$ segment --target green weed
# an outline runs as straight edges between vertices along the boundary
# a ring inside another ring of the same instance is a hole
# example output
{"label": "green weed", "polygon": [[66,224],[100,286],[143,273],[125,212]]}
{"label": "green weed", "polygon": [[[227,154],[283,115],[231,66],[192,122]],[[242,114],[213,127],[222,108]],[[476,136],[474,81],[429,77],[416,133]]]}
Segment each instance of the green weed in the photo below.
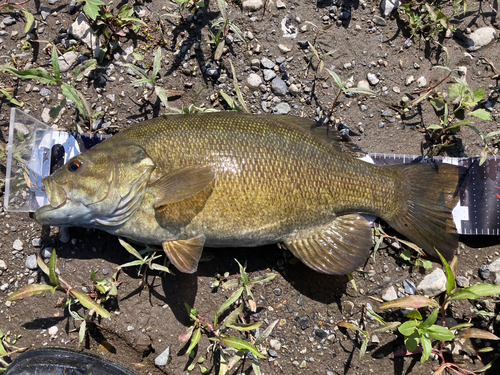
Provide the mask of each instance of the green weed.
{"label": "green weed", "polygon": [[332,112],[336,108],[339,98],[342,93],[346,94],[349,93],[362,94],[372,96],[378,95],[373,90],[354,87],[346,88],[347,81],[342,81],[340,77],[333,71],[329,69],[325,69],[330,75],[338,89],[332,105]]}
{"label": "green weed", "polygon": [[217,0],[217,4],[221,15],[221,18],[214,23],[209,31],[212,38],[208,42],[209,44],[213,44],[216,48],[214,55],[214,59],[218,61],[221,57],[225,46],[226,37],[231,30],[239,40],[243,41],[246,46],[247,42],[238,26],[230,19],[230,11],[226,8],[228,8],[228,4],[223,0]]}

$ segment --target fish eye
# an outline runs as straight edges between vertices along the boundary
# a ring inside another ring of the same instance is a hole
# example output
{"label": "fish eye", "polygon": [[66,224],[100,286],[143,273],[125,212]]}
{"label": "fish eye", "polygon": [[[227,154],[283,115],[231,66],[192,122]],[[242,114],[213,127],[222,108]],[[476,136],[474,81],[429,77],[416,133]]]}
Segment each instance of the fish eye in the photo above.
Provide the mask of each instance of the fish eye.
{"label": "fish eye", "polygon": [[79,160],[74,160],[68,164],[68,170],[71,172],[77,171],[82,165],[82,162]]}

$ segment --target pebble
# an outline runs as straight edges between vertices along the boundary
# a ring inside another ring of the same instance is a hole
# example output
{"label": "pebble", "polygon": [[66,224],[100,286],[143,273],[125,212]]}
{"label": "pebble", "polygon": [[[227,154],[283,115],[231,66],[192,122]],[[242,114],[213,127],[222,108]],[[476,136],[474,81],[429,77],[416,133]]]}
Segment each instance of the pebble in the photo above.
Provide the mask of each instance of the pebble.
{"label": "pebble", "polygon": [[284,96],[288,93],[288,89],[286,84],[281,78],[277,77],[272,80],[271,85],[271,89],[274,95],[280,96]]}
{"label": "pebble", "polygon": [[51,90],[50,90],[46,88],[44,88],[40,89],[40,92],[39,92],[42,97],[50,96],[52,94]]}
{"label": "pebble", "polygon": [[281,0],[277,0],[276,3],[277,10],[278,9],[286,9],[286,4]]}
{"label": "pebble", "polygon": [[5,270],[7,269],[7,265],[6,265],[5,261],[4,261],[0,259],[0,270]]}
{"label": "pebble", "polygon": [[50,113],[50,108],[46,107],[47,108],[43,108],[41,116],[42,121],[46,124],[50,122],[51,118]]}
{"label": "pebble", "polygon": [[109,273],[109,269],[105,268],[102,269],[102,274],[104,275],[108,275]]}
{"label": "pebble", "polygon": [[381,297],[383,301],[391,301],[397,299],[397,294],[395,289],[394,286],[389,286],[389,287],[383,290],[381,294]]}
{"label": "pebble", "polygon": [[279,43],[278,48],[282,53],[287,53],[291,51],[292,50],[290,46],[285,45],[281,44],[280,45]]}
{"label": "pebble", "polygon": [[395,86],[394,88],[393,86],[393,91],[396,93],[400,93],[401,91],[399,87]]}
{"label": "pebble", "polygon": [[403,282],[405,293],[412,295],[416,294],[416,289],[415,284],[411,281],[407,279],[406,278]]}
{"label": "pebble", "polygon": [[269,59],[264,57],[265,58],[262,58],[260,62],[261,62],[262,67],[266,69],[273,69],[275,65],[275,63]]}
{"label": "pebble", "polygon": [[242,1],[242,5],[243,11],[250,12],[256,11],[262,8],[263,8],[264,4],[263,0],[244,0],[246,1]]}
{"label": "pebble", "polygon": [[482,280],[486,280],[489,277],[490,273],[490,266],[488,265],[483,265],[479,268],[478,273],[479,275]]}
{"label": "pebble", "polygon": [[41,256],[45,259],[47,259],[51,257],[52,252],[52,248],[50,247],[45,247],[42,251]]}
{"label": "pebble", "polygon": [[5,283],[0,286],[0,290],[3,291],[7,290],[9,288],[9,284],[7,283]]}
{"label": "pebble", "polygon": [[380,81],[375,74],[371,73],[368,73],[367,76],[367,78],[370,84],[374,86],[378,84]]}
{"label": "pebble", "polygon": [[362,80],[357,83],[357,88],[362,89],[370,89],[370,85],[368,81],[366,80]]}
{"label": "pebble", "polygon": [[491,272],[493,274],[495,278],[493,282],[497,285],[500,285],[500,258],[499,258],[495,260],[489,265],[490,274]]}
{"label": "pebble", "polygon": [[426,87],[427,85],[427,81],[425,77],[423,76],[422,76],[418,78],[416,82],[418,87],[421,88]]}
{"label": "pebble", "polygon": [[469,281],[466,277],[462,276],[457,276],[456,279],[456,283],[458,287],[462,288],[469,287],[470,285]]}
{"label": "pebble", "polygon": [[93,50],[94,57],[98,58],[100,54],[101,50],[101,44],[99,38],[95,33],[86,20],[85,15],[81,13],[70,27],[68,30],[68,34],[73,36],[75,39],[80,40]]}
{"label": "pebble", "polygon": [[269,348],[268,353],[271,357],[275,357],[274,358],[278,356],[278,353],[274,350],[270,349]]}
{"label": "pebble", "polygon": [[276,77],[276,72],[275,74],[274,70],[268,69],[264,69],[263,71],[263,75],[264,81],[268,82]]}
{"label": "pebble", "polygon": [[471,52],[476,51],[486,46],[492,42],[498,36],[498,32],[492,27],[482,27],[468,35],[463,37],[467,46],[467,50]]}
{"label": "pebble", "polygon": [[277,351],[279,351],[281,349],[281,345],[280,341],[275,339],[271,339],[270,342],[270,347]]}
{"label": "pebble", "polygon": [[381,9],[384,16],[389,16],[395,8],[396,9],[401,3],[401,1],[399,0],[382,0],[381,5]]}
{"label": "pebble", "polygon": [[47,7],[42,6],[40,9],[40,13],[43,20],[45,21],[47,19],[51,12],[51,9]]}
{"label": "pebble", "polygon": [[351,301],[346,301],[343,306],[343,312],[347,314],[351,314],[353,312],[354,308],[354,303]]}
{"label": "pebble", "polygon": [[154,361],[156,366],[164,366],[168,363],[169,357],[169,351],[170,347],[168,346],[161,354],[156,357]]}
{"label": "pebble", "polygon": [[25,266],[29,269],[32,270],[36,270],[38,267],[36,255],[33,254],[28,256],[25,262]]}
{"label": "pebble", "polygon": [[299,94],[300,91],[297,85],[295,84],[291,84],[288,89],[289,89],[290,94],[295,96]]}
{"label": "pebble", "polygon": [[219,73],[217,69],[215,68],[209,68],[205,70],[207,71],[206,72],[207,76],[212,77],[216,77]]}
{"label": "pebble", "polygon": [[4,17],[3,22],[3,23],[5,26],[9,26],[15,24],[16,22],[15,18],[14,18],[10,16],[6,16],[8,17]]}
{"label": "pebble", "polygon": [[289,104],[287,103],[279,103],[275,108],[275,113],[277,114],[284,115],[289,113],[291,109]]}
{"label": "pebble", "polygon": [[307,329],[310,325],[310,322],[308,317],[306,316],[304,317],[303,317],[299,320],[299,324],[302,330],[303,330]]}
{"label": "pebble", "polygon": [[20,239],[16,239],[13,244],[13,248],[14,250],[19,251],[23,250],[23,243]]}
{"label": "pebble", "polygon": [[386,26],[386,24],[387,24],[385,19],[375,14],[372,20],[373,23],[380,26]]}
{"label": "pebble", "polygon": [[57,334],[58,330],[58,327],[57,326],[53,326],[48,329],[48,331],[49,335],[53,336]]}
{"label": "pebble", "polygon": [[412,83],[413,83],[415,79],[414,76],[411,75],[407,77],[405,81],[405,85],[408,86]]}
{"label": "pebble", "polygon": [[328,332],[325,331],[320,329],[316,329],[315,331],[315,335],[321,339],[324,339],[328,337]]}
{"label": "pebble", "polygon": [[32,246],[35,247],[41,247],[41,238],[37,237],[39,238],[33,238],[32,241]]}
{"label": "pebble", "polygon": [[70,51],[68,52],[67,52],[61,56],[59,56],[58,60],[60,68],[60,72],[67,72],[71,67],[77,61],[78,57],[78,56],[74,51]]}
{"label": "pebble", "polygon": [[433,297],[438,295],[446,290],[446,276],[441,268],[437,268],[429,274],[424,277],[417,287],[417,291],[418,291],[427,296]]}
{"label": "pebble", "polygon": [[275,288],[274,290],[273,288],[273,292],[276,296],[280,296],[282,292],[280,288]]}

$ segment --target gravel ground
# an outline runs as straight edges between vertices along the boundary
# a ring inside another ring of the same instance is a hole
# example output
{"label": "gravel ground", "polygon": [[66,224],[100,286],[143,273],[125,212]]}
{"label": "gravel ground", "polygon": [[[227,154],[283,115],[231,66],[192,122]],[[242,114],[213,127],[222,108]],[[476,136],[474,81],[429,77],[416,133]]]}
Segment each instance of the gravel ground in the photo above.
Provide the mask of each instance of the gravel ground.
{"label": "gravel ground", "polygon": [[[52,0],[21,5],[35,16],[35,25],[25,34],[25,13],[0,6],[0,54],[3,63],[15,64],[18,69],[38,68],[50,72],[51,43],[57,47],[63,82],[71,82],[73,69],[107,49],[96,69],[75,82],[97,116],[86,122],[71,101],[67,103],[56,118],[50,117],[50,109],[63,99],[61,88],[0,73],[0,87],[22,103],[22,110],[59,130],[113,134],[130,125],[191,105],[229,109],[221,91],[237,101],[230,64],[231,60],[245,101],[251,113],[291,114],[334,123],[339,130],[347,129],[363,151],[420,155],[428,153],[433,145],[422,129],[440,121],[427,99],[406,113],[400,104],[403,97],[414,99],[442,81],[444,71],[432,67],[445,64],[444,45],[449,53],[450,65],[474,89],[485,89],[484,99],[479,105],[490,113],[493,121],[474,120],[474,124],[484,135],[499,128],[498,81],[500,48],[498,42],[498,2],[485,1],[469,3],[465,14],[459,13],[450,21],[454,31],[439,34],[427,41],[411,36],[407,20],[397,9],[390,13],[390,2],[348,1],[272,1],[252,0],[229,4],[230,18],[240,29],[247,45],[233,31],[227,35],[221,60],[214,60],[215,47],[208,43],[210,26],[221,16],[216,2],[208,1],[198,10],[182,9],[182,19],[162,15],[179,13],[171,2],[134,3],[134,15],[146,23],[135,34],[130,27],[117,33],[116,39],[108,43],[96,25],[90,26],[82,12],[82,3]],[[432,373],[440,362],[435,358],[421,364],[418,356],[397,356],[404,343],[401,335],[394,331],[372,335],[364,358],[358,359],[362,336],[336,325],[346,321],[372,331],[379,324],[365,315],[367,305],[390,321],[404,320],[402,311],[381,314],[380,302],[417,293],[437,297],[443,290],[443,272],[436,262],[428,270],[402,258],[400,245],[385,243],[354,277],[357,291],[345,276],[334,277],[316,274],[277,246],[252,249],[212,249],[195,275],[148,275],[149,289],[142,286],[136,269],[130,267],[120,274],[118,302],[110,318],[89,324],[86,340],[78,346],[78,323],[61,306],[64,293],[44,294],[14,302],[6,301],[6,297],[21,286],[44,281],[34,255],[49,257],[52,248],[57,249],[59,271],[71,285],[90,289],[90,271],[95,270],[98,277],[111,277],[116,266],[130,260],[116,238],[96,230],[43,228],[25,213],[6,212],[0,202],[0,329],[10,337],[21,335],[15,345],[26,347],[60,346],[90,350],[129,367],[142,374],[200,373],[200,364],[190,371],[185,343],[176,340],[190,324],[183,303],[196,307],[208,320],[232,292],[213,287],[216,274],[229,273],[229,280],[238,277],[238,266],[234,259],[246,264],[250,277],[275,272],[275,280],[253,288],[258,311],[248,316],[263,323],[263,329],[276,319],[279,323],[262,349],[268,353],[261,363],[262,374],[311,373],[315,374]],[[498,236],[463,236],[458,250],[457,283],[461,288],[486,280],[500,284]],[[448,309],[449,318],[499,334],[496,319],[498,311],[493,297],[476,301],[456,301]],[[465,353],[459,341],[447,348],[447,359],[476,370],[500,355],[497,341],[475,340],[467,343],[476,349],[490,345],[493,350],[479,358]],[[126,63],[148,70],[159,47],[163,52],[157,85],[170,91],[167,106],[153,93],[153,85],[130,85],[139,76]],[[464,127],[451,138],[455,146],[444,149],[449,156],[479,156],[484,142],[471,128]],[[337,90],[326,69],[334,70],[349,87],[372,88],[379,96],[340,95],[336,108],[332,110]],[[10,103],[5,98],[0,104],[0,144],[7,144]],[[214,373],[208,339],[203,336],[196,355],[207,358],[202,365]],[[240,361],[231,373],[251,373],[251,360]],[[155,365],[154,359],[169,347],[169,362],[165,365]],[[321,72],[308,41],[317,49],[325,67]],[[0,182],[5,179],[6,157],[0,158]],[[435,3],[450,15],[451,2]],[[438,88],[444,93],[454,81],[447,79]],[[490,141],[492,152],[497,152],[494,137]]]}

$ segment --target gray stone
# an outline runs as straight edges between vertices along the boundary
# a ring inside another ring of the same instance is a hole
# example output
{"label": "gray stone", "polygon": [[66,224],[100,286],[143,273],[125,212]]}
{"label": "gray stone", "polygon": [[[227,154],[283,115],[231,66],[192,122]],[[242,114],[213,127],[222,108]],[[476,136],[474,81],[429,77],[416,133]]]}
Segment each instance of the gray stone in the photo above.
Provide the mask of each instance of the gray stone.
{"label": "gray stone", "polygon": [[416,293],[416,289],[415,284],[411,281],[407,279],[406,278],[403,282],[404,289],[407,294],[413,295]]}
{"label": "gray stone", "polygon": [[290,94],[294,95],[294,96],[298,95],[300,91],[297,85],[293,84],[292,83],[289,87],[289,90]]}
{"label": "gray stone", "polygon": [[291,51],[292,50],[290,46],[282,44],[280,44],[279,43],[278,48],[282,53],[287,53]]}
{"label": "gray stone", "polygon": [[50,247],[45,247],[42,251],[41,256],[45,259],[47,259],[51,257],[52,252],[52,248]]}
{"label": "gray stone", "polygon": [[6,16],[8,17],[4,17],[3,22],[3,23],[5,26],[9,26],[15,24],[16,22],[15,18],[14,18],[10,16]]}
{"label": "gray stone", "polygon": [[500,258],[498,258],[489,265],[490,272],[494,275],[495,279],[494,280],[494,284],[499,285],[500,285]]}
{"label": "gray stone", "polygon": [[49,123],[51,119],[50,112],[50,108],[46,107],[47,108],[43,108],[41,116],[42,121],[47,124],[48,123]]}
{"label": "gray stone", "polygon": [[491,43],[498,35],[497,31],[492,27],[483,27],[478,29],[469,35],[463,37],[467,46],[467,51],[476,51],[485,46]]}
{"label": "gray stone", "polygon": [[275,339],[271,339],[269,343],[270,343],[270,347],[277,351],[279,351],[281,349],[281,345],[280,341],[279,341]]}
{"label": "gray stone", "polygon": [[276,72],[275,74],[274,70],[268,69],[264,69],[263,72],[264,81],[268,82],[276,77]]}
{"label": "gray stone", "polygon": [[469,281],[466,277],[462,276],[457,276],[456,279],[456,283],[458,287],[463,288],[471,286]]}
{"label": "gray stone", "polygon": [[256,11],[262,8],[263,8],[264,4],[263,0],[244,0],[243,2],[242,0],[242,5],[243,11]]}
{"label": "gray stone", "polygon": [[154,361],[156,366],[164,366],[168,363],[169,357],[169,351],[170,347],[169,346],[157,357],[156,357]]}
{"label": "gray stone", "polygon": [[397,294],[395,289],[394,286],[390,286],[386,288],[386,289],[382,291],[381,296],[382,300],[386,301],[391,301],[397,299]]}
{"label": "gray stone", "polygon": [[479,275],[482,280],[485,280],[489,277],[490,273],[490,266],[488,265],[483,265],[479,267],[478,273]]}
{"label": "gray stone", "polygon": [[282,292],[280,288],[275,288],[274,290],[273,288],[273,292],[276,296],[280,296]]}
{"label": "gray stone", "polygon": [[328,332],[325,331],[321,329],[316,329],[315,331],[315,335],[321,339],[324,339],[328,337]]}
{"label": "gray stone", "polygon": [[275,65],[275,63],[269,59],[264,57],[264,58],[261,59],[261,65],[266,69],[273,69]]}
{"label": "gray stone", "polygon": [[373,23],[380,26],[386,26],[386,20],[383,18],[375,14],[372,20]]}
{"label": "gray stone", "polygon": [[20,239],[16,239],[13,243],[13,249],[17,251],[19,251],[23,250],[23,243]]}
{"label": "gray stone", "polygon": [[40,95],[43,97],[50,96],[52,94],[51,90],[50,90],[46,88],[42,88],[40,91]]}
{"label": "gray stone", "polygon": [[398,7],[401,3],[400,0],[382,0],[381,5],[381,9],[384,16],[387,16],[391,14],[394,9]]}
{"label": "gray stone", "polygon": [[259,74],[254,73],[250,73],[246,80],[247,86],[251,89],[258,89],[259,87],[262,83],[263,82],[262,79]]}
{"label": "gray stone", "polygon": [[307,329],[310,325],[310,322],[308,317],[306,316],[304,317],[302,317],[299,321],[300,326],[302,330],[303,330]]}
{"label": "gray stone", "polygon": [[427,85],[427,81],[425,77],[423,76],[422,76],[418,78],[416,82],[418,87],[421,88],[426,87]]}
{"label": "gray stone", "polygon": [[31,270],[36,270],[38,267],[36,255],[33,254],[33,255],[28,256],[25,263],[26,267]]}
{"label": "gray stone", "polygon": [[4,261],[0,259],[0,270],[5,270],[7,269],[7,265],[6,265],[5,261]]}
{"label": "gray stone", "polygon": [[277,0],[276,3],[277,10],[278,9],[286,9],[286,4],[281,0]]}
{"label": "gray stone", "polygon": [[357,83],[357,88],[362,89],[370,89],[370,85],[368,81],[366,80],[362,80]]}
{"label": "gray stone", "polygon": [[414,76],[411,75],[407,77],[405,81],[405,85],[408,86],[412,83],[413,83],[415,79]]}
{"label": "gray stone", "polygon": [[278,103],[280,104],[276,105],[275,110],[276,114],[280,114],[282,115],[287,114],[289,113],[291,109],[288,103]]}
{"label": "gray stone", "polygon": [[367,76],[367,78],[370,84],[374,86],[378,84],[380,81],[375,74],[371,73],[368,73]]}
{"label": "gray stone", "polygon": [[418,286],[416,290],[427,296],[433,297],[438,295],[446,290],[446,276],[440,267],[429,274],[425,276]]}
{"label": "gray stone", "polygon": [[43,7],[43,5],[40,9],[40,13],[43,20],[45,21],[47,19],[51,12],[51,9],[47,7]]}
{"label": "gray stone", "polygon": [[78,54],[73,51],[70,51],[58,57],[59,66],[61,72],[67,72],[76,62],[78,58]]}
{"label": "gray stone", "polygon": [[41,245],[41,238],[39,237],[35,238],[33,238],[32,241],[32,246],[35,247],[40,247]]}
{"label": "gray stone", "polygon": [[92,49],[95,57],[99,57],[101,50],[99,38],[95,33],[87,22],[83,13],[80,13],[75,21],[68,30],[68,34],[73,36],[75,39],[80,40],[85,43],[88,47]]}
{"label": "gray stone", "polygon": [[4,291],[8,289],[9,285],[8,283],[5,283],[1,285],[0,288],[1,291]]}
{"label": "gray stone", "polygon": [[205,70],[207,71],[206,72],[207,76],[212,77],[216,77],[219,73],[217,69],[213,68],[209,68]]}
{"label": "gray stone", "polygon": [[272,357],[276,358],[278,355],[276,351],[271,349],[269,349],[268,352],[268,354]]}
{"label": "gray stone", "polygon": [[288,90],[286,83],[280,78],[276,76],[271,83],[271,89],[274,95],[280,96],[284,96],[287,94]]}

